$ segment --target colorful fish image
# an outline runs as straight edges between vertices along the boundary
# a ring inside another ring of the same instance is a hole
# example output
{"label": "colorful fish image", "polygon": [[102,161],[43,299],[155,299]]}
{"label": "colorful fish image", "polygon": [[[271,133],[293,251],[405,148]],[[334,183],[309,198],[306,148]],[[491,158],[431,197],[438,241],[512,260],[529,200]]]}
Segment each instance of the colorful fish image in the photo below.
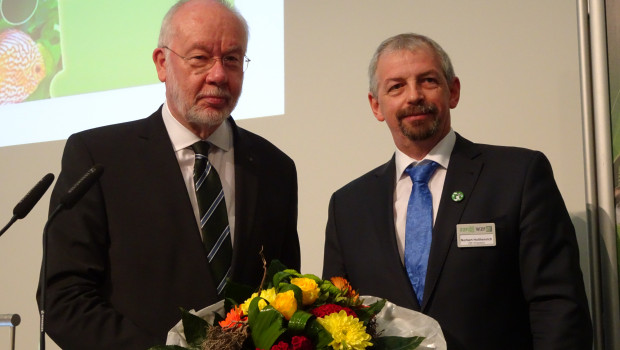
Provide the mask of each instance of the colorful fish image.
{"label": "colorful fish image", "polygon": [[51,98],[50,85],[55,76],[62,70],[62,57],[60,41],[60,30],[58,8],[58,0],[0,0],[0,107],[4,106],[11,108],[13,104]]}
{"label": "colorful fish image", "polygon": [[43,58],[37,45],[28,34],[16,29],[6,29],[0,33],[0,104],[17,103],[22,102],[36,90],[39,84],[45,76],[45,66]]}

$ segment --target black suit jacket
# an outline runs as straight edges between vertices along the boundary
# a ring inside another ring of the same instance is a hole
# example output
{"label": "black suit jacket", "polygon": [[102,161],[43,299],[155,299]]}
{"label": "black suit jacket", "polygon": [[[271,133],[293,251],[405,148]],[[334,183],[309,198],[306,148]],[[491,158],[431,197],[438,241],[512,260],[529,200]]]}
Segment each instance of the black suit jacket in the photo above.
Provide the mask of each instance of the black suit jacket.
{"label": "black suit jacket", "polygon": [[[164,344],[168,330],[180,319],[179,307],[198,310],[219,300],[208,267],[208,263],[185,184],[161,115],[161,109],[146,119],[91,130],[72,135],[67,141],[62,162],[62,169],[52,194],[50,211],[57,206],[59,199],[80,176],[95,163],[103,164],[104,172],[100,179],[72,209],[61,212],[49,228],[46,289],[46,331],[64,349],[144,349],[157,344]],[[266,140],[239,127],[229,118],[234,133],[236,217],[232,279],[255,287],[260,283],[263,272],[259,251],[262,247],[267,261],[277,258],[292,268],[300,268],[300,252],[297,231],[297,181],[295,165],[291,159]]]}
{"label": "black suit jacket", "polygon": [[[474,144],[458,135],[451,157],[435,222],[427,274],[423,305],[419,305],[400,259],[395,236],[393,205],[395,182],[395,158],[336,191],[331,198],[326,232],[323,277],[345,276],[360,293],[383,297],[401,306],[420,311],[436,319],[442,327],[449,349],[590,349],[592,345],[592,330],[579,262],[578,249],[573,226],[553,177],[550,164],[542,153],[524,149]],[[493,247],[457,248],[456,224],[495,223],[497,245]],[[451,195],[458,190],[464,194],[463,201],[453,201]]]}

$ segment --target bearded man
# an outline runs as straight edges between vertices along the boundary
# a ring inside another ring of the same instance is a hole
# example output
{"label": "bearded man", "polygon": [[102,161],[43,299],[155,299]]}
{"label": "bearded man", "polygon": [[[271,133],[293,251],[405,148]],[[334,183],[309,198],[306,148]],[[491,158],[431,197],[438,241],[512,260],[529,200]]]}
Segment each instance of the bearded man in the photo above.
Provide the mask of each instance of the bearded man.
{"label": "bearded man", "polygon": [[268,141],[237,126],[230,115],[241,93],[244,71],[247,65],[248,27],[242,16],[224,0],[189,0],[176,3],[163,19],[158,46],[152,55],[159,79],[166,84],[166,99],[162,107],[146,119],[80,132],[67,139],[62,161],[62,169],[51,198],[50,209],[56,208],[62,195],[95,163],[104,167],[103,175],[72,209],[61,212],[49,228],[47,274],[39,282],[46,287],[45,306],[38,294],[39,308],[45,310],[46,332],[62,349],[145,349],[165,342],[167,332],[181,319],[179,308],[200,309],[221,299],[228,280],[254,286],[259,284],[263,273],[261,251],[266,260],[278,259],[291,268],[300,269],[300,251],[297,230],[297,176],[294,161]]}
{"label": "bearded man", "polygon": [[441,325],[449,350],[490,349],[591,349],[592,331],[574,228],[554,179],[549,162],[542,153],[526,149],[475,144],[451,130],[450,112],[459,102],[461,85],[448,56],[438,44],[429,38],[418,34],[402,34],[387,39],[377,48],[369,68],[370,91],[368,95],[370,106],[377,120],[386,122],[397,148],[391,160],[350,183],[334,193],[330,201],[325,243],[323,277],[343,276],[362,294],[378,296],[435,318]]}

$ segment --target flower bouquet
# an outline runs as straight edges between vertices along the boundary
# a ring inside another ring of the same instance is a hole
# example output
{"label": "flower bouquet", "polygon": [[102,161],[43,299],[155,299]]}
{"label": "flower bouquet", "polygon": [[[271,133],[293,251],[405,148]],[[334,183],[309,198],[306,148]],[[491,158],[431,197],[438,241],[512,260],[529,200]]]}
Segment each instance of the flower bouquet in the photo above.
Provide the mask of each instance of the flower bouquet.
{"label": "flower bouquet", "polygon": [[172,350],[177,349],[216,350],[309,350],[352,349],[356,350],[419,349],[447,349],[440,327],[435,320],[418,312],[399,307],[382,299],[374,297],[360,297],[344,278],[335,277],[330,280],[323,280],[311,274],[303,275],[282,265],[279,261],[273,261],[266,272],[259,292],[253,292],[248,288],[229,281],[225,294],[225,299],[197,312],[182,310],[182,319],[168,334],[167,345],[153,347],[149,350]]}

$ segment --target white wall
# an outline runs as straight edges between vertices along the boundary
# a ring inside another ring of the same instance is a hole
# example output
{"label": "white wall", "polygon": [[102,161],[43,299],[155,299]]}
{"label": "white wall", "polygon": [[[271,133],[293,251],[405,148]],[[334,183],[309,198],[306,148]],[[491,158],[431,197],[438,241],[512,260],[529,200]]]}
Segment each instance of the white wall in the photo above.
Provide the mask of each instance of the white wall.
{"label": "white wall", "polygon": [[[321,275],[323,239],[329,197],[332,192],[361,174],[388,160],[395,149],[387,127],[374,119],[367,102],[367,63],[379,42],[391,35],[412,31],[428,35],[438,41],[451,56],[462,85],[460,105],[453,112],[453,128],[465,137],[478,142],[522,146],[543,151],[550,158],[559,185],[578,232],[584,273],[589,284],[580,105],[576,5],[573,1],[557,0],[450,1],[446,0],[332,0],[308,1],[286,0],[285,19],[286,115],[253,120],[243,120],[239,124],[270,139],[296,161],[299,174],[299,229],[302,248],[302,271]],[[41,234],[46,216],[49,193],[27,218],[18,222],[0,238],[0,313],[20,313],[23,322],[17,329],[17,349],[35,349],[38,343],[38,313],[34,302],[41,255]],[[9,220],[13,207],[32,186],[48,171],[57,175],[64,141],[0,148],[0,225]],[[9,330],[0,327],[0,349],[9,343]],[[57,349],[48,339],[48,349]],[[254,63],[250,69],[261,69]]]}

